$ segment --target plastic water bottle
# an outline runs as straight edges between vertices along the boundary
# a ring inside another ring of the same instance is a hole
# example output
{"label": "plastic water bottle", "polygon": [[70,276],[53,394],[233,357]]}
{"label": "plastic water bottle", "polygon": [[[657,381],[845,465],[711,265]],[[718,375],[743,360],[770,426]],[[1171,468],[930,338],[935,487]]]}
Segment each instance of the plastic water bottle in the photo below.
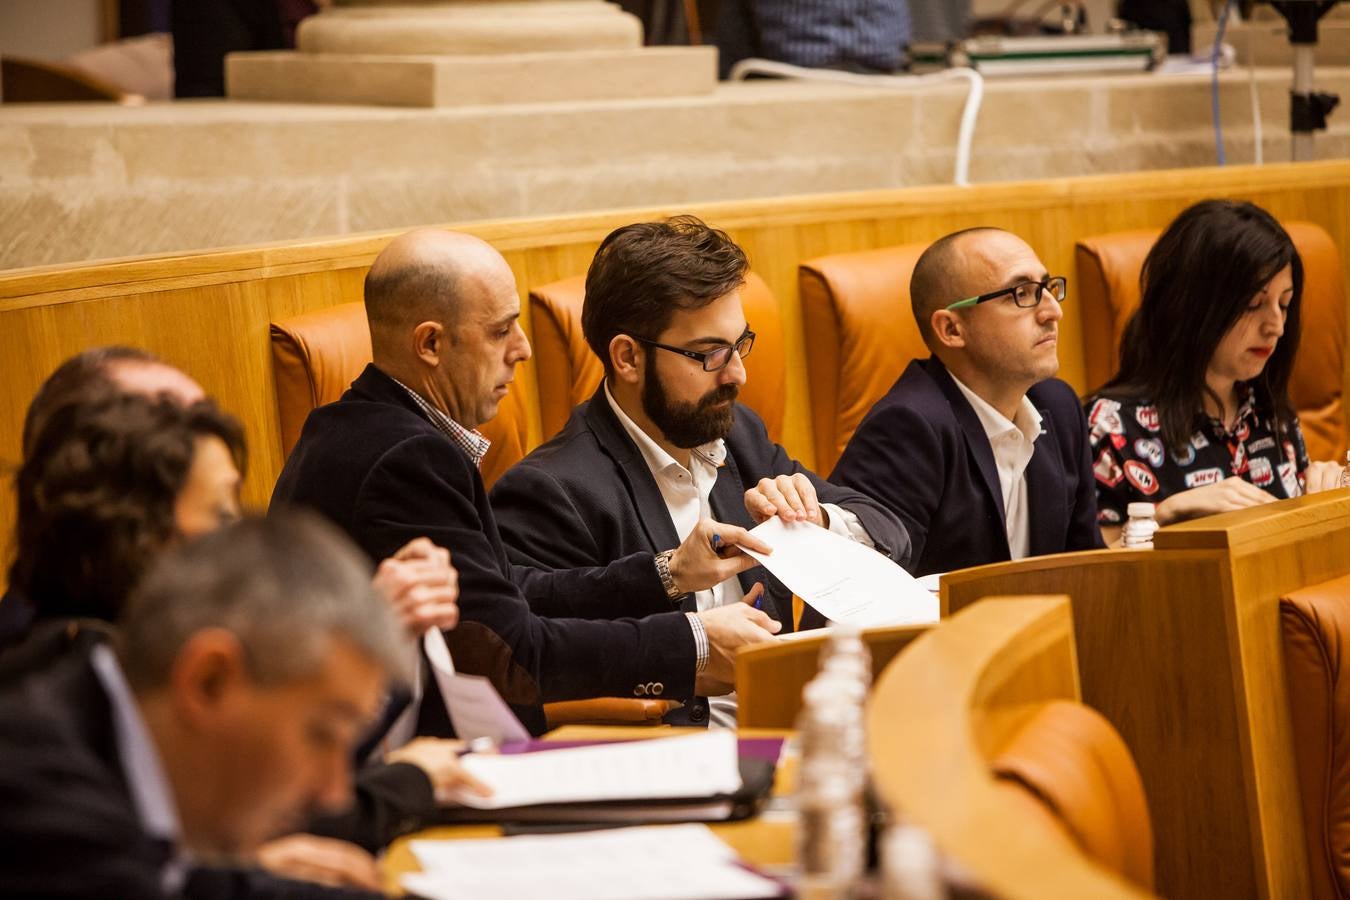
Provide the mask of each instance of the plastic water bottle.
{"label": "plastic water bottle", "polygon": [[1159,526],[1155,518],[1155,505],[1147,502],[1130,502],[1127,507],[1128,518],[1122,533],[1122,546],[1129,549],[1153,549],[1153,534],[1158,530]]}
{"label": "plastic water bottle", "polygon": [[822,650],[821,657],[821,670],[826,671],[834,668],[854,676],[865,692],[871,687],[871,654],[861,636],[861,629],[853,625],[836,624],[830,628],[830,638]]}
{"label": "plastic water bottle", "polygon": [[944,900],[948,895],[937,850],[928,834],[919,827],[901,822],[886,828],[881,841],[881,880],[879,897],[883,900]]}
{"label": "plastic water bottle", "polygon": [[1339,487],[1350,487],[1350,452],[1347,452],[1347,461],[1341,472],[1339,480]]}
{"label": "plastic water bottle", "polygon": [[871,668],[864,655],[867,651],[856,631],[833,637],[823,656],[822,669],[803,691],[803,707],[796,723],[801,753],[796,801],[799,818],[797,857],[802,869],[796,895],[809,900],[843,900],[856,896],[863,878],[867,851],[868,820],[863,799],[867,781],[864,708]]}

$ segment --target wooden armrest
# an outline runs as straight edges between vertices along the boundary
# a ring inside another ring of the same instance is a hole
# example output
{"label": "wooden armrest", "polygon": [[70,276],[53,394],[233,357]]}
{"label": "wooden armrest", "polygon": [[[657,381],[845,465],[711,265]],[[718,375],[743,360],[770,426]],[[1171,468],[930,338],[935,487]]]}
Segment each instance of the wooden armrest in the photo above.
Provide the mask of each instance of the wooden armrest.
{"label": "wooden armrest", "polygon": [[544,709],[548,726],[553,728],[563,725],[574,724],[659,725],[664,715],[679,704],[675,701],[652,699],[605,698],[546,703]]}

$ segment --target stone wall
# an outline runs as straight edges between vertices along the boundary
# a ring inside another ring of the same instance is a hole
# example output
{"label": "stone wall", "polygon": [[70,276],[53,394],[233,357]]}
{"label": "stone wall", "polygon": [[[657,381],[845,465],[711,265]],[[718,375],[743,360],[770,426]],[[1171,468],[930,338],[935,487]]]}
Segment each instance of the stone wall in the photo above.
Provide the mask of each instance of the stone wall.
{"label": "stone wall", "polygon": [[[93,105],[0,106],[0,268],[313,237],[424,224],[644,206],[682,209],[717,200],[875,189],[950,182],[964,85],[942,85],[909,92],[843,85],[755,82],[719,86],[707,96],[438,109],[320,106],[211,101],[124,107]],[[971,178],[982,182],[1207,165],[1215,162],[1207,76],[1135,76],[990,80],[975,134]],[[1288,161],[1288,71],[1272,67],[1257,74],[1267,161]],[[1252,116],[1247,73],[1233,71],[1222,76],[1221,99],[1229,162],[1252,161]],[[1316,142],[1319,159],[1350,157],[1350,112],[1342,108]],[[1350,99],[1350,68],[1323,68],[1318,85]]]}

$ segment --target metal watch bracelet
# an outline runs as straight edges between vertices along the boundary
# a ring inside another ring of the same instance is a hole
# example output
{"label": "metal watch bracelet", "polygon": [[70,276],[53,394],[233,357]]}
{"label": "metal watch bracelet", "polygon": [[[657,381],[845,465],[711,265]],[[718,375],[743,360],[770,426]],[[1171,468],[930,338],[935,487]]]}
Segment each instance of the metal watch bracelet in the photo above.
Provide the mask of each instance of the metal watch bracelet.
{"label": "metal watch bracelet", "polygon": [[675,550],[666,550],[655,555],[655,567],[667,597],[672,601],[679,601],[687,592],[681,591],[676,584],[670,570],[670,561],[674,554]]}

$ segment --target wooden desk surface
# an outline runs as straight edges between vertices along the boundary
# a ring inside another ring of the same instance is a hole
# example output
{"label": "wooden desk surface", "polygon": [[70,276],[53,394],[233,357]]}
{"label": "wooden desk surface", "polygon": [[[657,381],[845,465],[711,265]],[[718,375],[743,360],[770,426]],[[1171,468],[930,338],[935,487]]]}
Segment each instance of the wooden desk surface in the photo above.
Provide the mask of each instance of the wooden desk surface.
{"label": "wooden desk surface", "polygon": [[[738,822],[710,824],[712,831],[751,864],[768,870],[792,864],[795,845],[795,817],[778,810],[769,810],[759,816]],[[480,824],[429,828],[401,838],[393,843],[382,861],[386,892],[401,894],[400,879],[403,874],[421,870],[409,846],[412,840],[454,840],[502,837],[500,826]],[[692,730],[667,726],[647,727],[617,726],[564,726],[549,733],[543,739],[562,741],[648,739],[678,736]],[[776,775],[772,796],[778,798],[790,796],[795,783],[797,755],[793,752],[782,756]],[[738,729],[738,736],[748,738],[790,738],[791,731],[776,729]]]}

